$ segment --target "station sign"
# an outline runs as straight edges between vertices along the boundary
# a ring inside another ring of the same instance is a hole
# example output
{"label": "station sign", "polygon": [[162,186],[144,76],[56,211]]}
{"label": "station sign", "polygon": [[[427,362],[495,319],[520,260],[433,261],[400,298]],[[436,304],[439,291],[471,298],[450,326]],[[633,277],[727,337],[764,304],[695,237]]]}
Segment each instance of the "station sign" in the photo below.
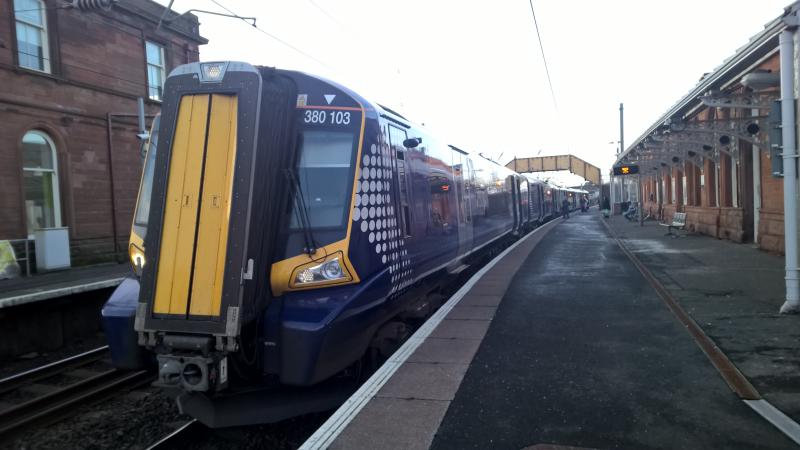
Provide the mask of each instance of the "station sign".
{"label": "station sign", "polygon": [[618,165],[613,167],[613,172],[615,176],[621,176],[637,174],[639,173],[639,169],[638,165]]}

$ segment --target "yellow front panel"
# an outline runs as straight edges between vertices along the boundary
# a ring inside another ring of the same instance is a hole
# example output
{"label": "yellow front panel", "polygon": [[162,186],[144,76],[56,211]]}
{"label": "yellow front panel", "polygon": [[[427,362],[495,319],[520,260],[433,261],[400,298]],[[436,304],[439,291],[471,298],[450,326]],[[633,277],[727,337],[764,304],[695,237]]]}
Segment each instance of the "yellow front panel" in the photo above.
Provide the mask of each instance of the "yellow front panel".
{"label": "yellow front panel", "polygon": [[209,96],[205,95],[183,96],[180,103],[170,164],[158,267],[155,297],[153,311],[158,314],[186,314],[187,309],[192,256],[193,257],[201,174],[208,116]]}
{"label": "yellow front panel", "polygon": [[233,96],[212,95],[202,192],[194,268],[189,315],[219,316],[226,252],[236,141],[237,98]]}

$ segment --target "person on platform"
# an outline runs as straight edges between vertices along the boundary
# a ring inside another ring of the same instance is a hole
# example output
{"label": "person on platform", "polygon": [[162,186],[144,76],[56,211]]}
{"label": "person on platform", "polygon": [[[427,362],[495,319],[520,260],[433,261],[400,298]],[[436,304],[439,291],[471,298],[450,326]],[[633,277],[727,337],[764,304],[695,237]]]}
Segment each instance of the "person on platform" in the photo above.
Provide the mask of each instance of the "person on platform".
{"label": "person on platform", "polygon": [[569,210],[570,204],[568,199],[564,198],[562,201],[562,206],[561,204],[562,210],[562,214],[565,219],[569,219]]}
{"label": "person on platform", "polygon": [[606,197],[604,197],[602,201],[601,207],[601,211],[604,217],[608,218],[610,215],[610,211],[611,207],[610,204],[610,200]]}
{"label": "person on platform", "polygon": [[635,203],[629,202],[629,205],[627,210],[623,215],[628,221],[632,221],[636,220],[637,209],[635,205]]}

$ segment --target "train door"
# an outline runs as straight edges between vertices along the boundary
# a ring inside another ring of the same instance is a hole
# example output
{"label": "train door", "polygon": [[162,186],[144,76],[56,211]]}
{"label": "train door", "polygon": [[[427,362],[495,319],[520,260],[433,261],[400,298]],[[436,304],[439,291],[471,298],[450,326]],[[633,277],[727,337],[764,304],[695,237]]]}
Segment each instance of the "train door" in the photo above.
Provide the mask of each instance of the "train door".
{"label": "train door", "polygon": [[547,216],[545,202],[545,187],[539,184],[537,187],[537,200],[538,204],[537,209],[539,215],[539,219],[540,223],[544,222]]}
{"label": "train door", "polygon": [[519,229],[522,230],[525,226],[525,224],[528,220],[528,215],[525,210],[528,204],[524,197],[529,194],[528,193],[527,189],[523,190],[522,185],[522,178],[515,175],[514,178],[514,186],[516,186],[517,192],[517,209],[519,212]]}
{"label": "train door", "polygon": [[511,195],[512,210],[513,216],[513,231],[516,232],[520,229],[519,198],[519,192],[515,177],[512,175],[506,178],[506,185],[510,191]]}
{"label": "train door", "polygon": [[473,232],[472,227],[472,208],[469,194],[471,174],[471,168],[467,156],[454,148],[453,154],[453,163],[457,203],[458,225],[458,255],[463,255],[470,251],[472,247]]}
{"label": "train door", "polygon": [[521,202],[520,207],[522,220],[522,224],[523,228],[527,228],[531,221],[531,216],[529,196],[529,184],[527,180],[523,177],[518,177],[518,183],[520,194],[520,198]]}
{"label": "train door", "polygon": [[167,188],[153,311],[157,314],[185,317],[218,317],[221,313],[222,289],[228,239],[229,212],[232,195],[233,173],[235,158],[237,97],[226,95],[204,95],[184,96],[181,101],[170,164],[170,174]]}
{"label": "train door", "polygon": [[403,144],[407,137],[406,131],[393,125],[389,125],[389,138],[396,163],[396,173],[398,185],[398,203],[400,223],[403,238],[407,238],[411,237],[411,228],[412,224],[410,198],[410,187],[408,184],[408,162],[406,158],[406,149]]}
{"label": "train door", "polygon": [[545,215],[551,218],[555,216],[553,208],[554,202],[555,193],[553,189],[549,186],[546,185],[542,188],[545,190],[544,201],[544,205]]}
{"label": "train door", "polygon": [[[167,79],[166,92],[181,92],[183,88],[202,91],[166,97],[162,107],[158,146],[144,248],[147,261],[143,268],[134,328],[141,341],[152,347],[163,336],[174,333],[193,333],[204,344],[220,350],[235,350],[241,325],[251,316],[243,312],[243,279],[251,279],[255,262],[247,253],[253,184],[251,177],[255,160],[256,120],[262,100],[261,76],[254,68],[232,69],[225,76],[248,88],[246,96],[239,84],[228,86],[224,82],[216,89],[198,87],[198,73],[179,73]],[[276,89],[284,99],[295,98],[288,89]]]}

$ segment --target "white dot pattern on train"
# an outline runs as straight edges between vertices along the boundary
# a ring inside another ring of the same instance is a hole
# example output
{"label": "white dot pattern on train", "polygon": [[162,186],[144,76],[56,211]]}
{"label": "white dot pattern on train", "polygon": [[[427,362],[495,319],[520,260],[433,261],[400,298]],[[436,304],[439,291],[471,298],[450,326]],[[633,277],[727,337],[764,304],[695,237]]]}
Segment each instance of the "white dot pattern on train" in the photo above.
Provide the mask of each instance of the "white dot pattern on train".
{"label": "white dot pattern on train", "polygon": [[367,239],[382,264],[387,267],[391,276],[391,295],[411,285],[412,280],[412,265],[405,246],[405,239],[401,235],[400,225],[392,201],[391,188],[397,163],[391,156],[391,150],[382,133],[378,137],[378,144],[372,144],[369,148],[369,153],[364,152],[358,169],[354,207],[352,216],[355,223]]}

